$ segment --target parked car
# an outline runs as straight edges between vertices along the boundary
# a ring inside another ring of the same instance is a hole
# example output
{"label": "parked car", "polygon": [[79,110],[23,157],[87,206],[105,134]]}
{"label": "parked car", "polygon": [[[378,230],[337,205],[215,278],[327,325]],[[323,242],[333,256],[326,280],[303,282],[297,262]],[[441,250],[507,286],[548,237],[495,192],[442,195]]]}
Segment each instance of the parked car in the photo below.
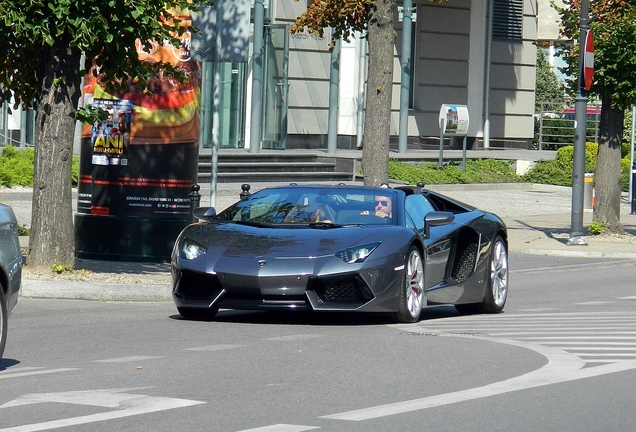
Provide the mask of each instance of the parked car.
{"label": "parked car", "polygon": [[198,208],[194,214],[200,221],[185,228],[176,240],[171,259],[174,303],[184,318],[211,319],[220,308],[263,310],[297,310],[390,313],[397,322],[416,322],[425,306],[437,304],[452,304],[462,313],[485,312],[495,313],[503,311],[508,291],[507,229],[502,220],[496,216],[420,187],[379,188],[360,186],[291,185],[263,189],[217,214],[213,208]]}
{"label": "parked car", "polygon": [[21,283],[22,267],[22,259],[18,233],[18,224],[14,213],[11,207],[0,203],[0,359],[2,358],[7,338],[7,328],[9,315],[14,309],[17,303]]}

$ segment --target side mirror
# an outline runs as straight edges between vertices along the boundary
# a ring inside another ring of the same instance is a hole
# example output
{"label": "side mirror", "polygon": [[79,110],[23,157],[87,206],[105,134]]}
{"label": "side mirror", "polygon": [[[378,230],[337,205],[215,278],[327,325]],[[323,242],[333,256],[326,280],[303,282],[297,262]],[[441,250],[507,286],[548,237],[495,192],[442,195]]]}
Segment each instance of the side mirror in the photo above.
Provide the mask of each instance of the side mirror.
{"label": "side mirror", "polygon": [[201,221],[211,221],[214,216],[216,216],[216,211],[214,207],[197,207],[193,212],[194,217]]}
{"label": "side mirror", "polygon": [[425,238],[430,238],[430,227],[437,226],[442,226],[450,224],[454,222],[455,218],[454,214],[450,212],[438,211],[428,212],[424,219],[425,229]]}

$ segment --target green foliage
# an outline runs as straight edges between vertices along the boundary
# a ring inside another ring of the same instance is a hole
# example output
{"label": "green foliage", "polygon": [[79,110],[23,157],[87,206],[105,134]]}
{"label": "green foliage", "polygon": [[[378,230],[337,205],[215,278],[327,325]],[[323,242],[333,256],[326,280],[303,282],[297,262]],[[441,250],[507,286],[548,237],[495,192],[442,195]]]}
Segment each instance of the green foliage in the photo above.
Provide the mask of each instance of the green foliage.
{"label": "green foliage", "polygon": [[90,104],[86,105],[78,108],[76,114],[76,118],[83,123],[88,124],[93,124],[98,121],[103,121],[107,119],[109,115],[107,111],[99,107],[95,107]]}
{"label": "green foliage", "polygon": [[[20,0],[2,0],[0,4],[0,26],[3,36],[0,40],[0,50],[3,54],[3,60],[0,64],[0,101],[10,99],[12,91],[15,96],[16,105],[21,104],[25,107],[32,107],[38,102],[43,84],[48,83],[67,88],[69,95],[79,95],[79,78],[94,64],[99,65],[102,81],[114,87],[125,85],[129,77],[133,77],[141,88],[145,88],[146,79],[152,74],[152,65],[139,59],[135,45],[137,39],[144,41],[156,40],[176,46],[180,45],[179,37],[192,27],[181,26],[181,10],[199,10],[196,5],[187,0],[145,0],[141,2],[125,0],[52,0],[42,1]],[[185,77],[170,64],[163,64],[164,69],[176,76]],[[87,63],[80,70],[77,66],[83,52]],[[54,60],[63,70],[51,66]],[[72,82],[66,78],[72,77]]]}
{"label": "green foliage", "polygon": [[65,272],[73,272],[73,267],[69,265],[53,264],[52,269],[55,273],[60,274],[64,273]]}
{"label": "green foliage", "polygon": [[[589,25],[594,35],[594,81],[589,96],[598,95],[611,97],[612,105],[616,108],[626,110],[636,103],[636,83],[633,78],[636,74],[636,52],[633,48],[636,43],[636,9],[631,1],[625,0],[601,0],[589,3],[590,16],[596,15],[596,19]],[[578,74],[578,64],[580,43],[579,28],[580,0],[565,0],[563,8],[554,5],[561,17],[561,34],[564,40],[575,40],[576,44],[563,44],[559,45],[558,55],[562,56],[568,65],[563,72],[571,78],[569,90],[572,94],[577,90],[576,81]]]}
{"label": "green foliage", "polygon": [[596,221],[592,221],[588,229],[589,232],[593,235],[600,235],[602,232],[604,226],[605,225]]}
{"label": "green foliage", "polygon": [[563,166],[555,160],[543,160],[537,162],[527,173],[522,176],[522,180],[529,183],[548,184],[564,186],[572,186],[572,167],[567,168]]}
{"label": "green foliage", "polygon": [[563,86],[556,75],[554,71],[546,59],[546,54],[544,50],[540,48],[537,51],[536,78],[535,101],[535,107],[538,111],[542,102],[564,103],[564,98],[565,94]]}
{"label": "green foliage", "polygon": [[22,186],[33,186],[33,174],[34,150],[30,148],[23,150],[18,150],[12,146],[6,146],[0,154],[0,185],[7,187],[19,185]]}
{"label": "green foliage", "polygon": [[375,0],[324,0],[320,1],[312,2],[304,13],[299,16],[290,28],[291,33],[303,32],[306,28],[308,33],[317,35],[322,37],[324,33],[324,28],[328,27],[332,28],[332,38],[330,46],[332,49],[336,40],[339,39],[349,41],[354,32],[366,32],[368,25],[368,21],[369,9],[375,6]]}
{"label": "green foliage", "polygon": [[[621,159],[621,179],[622,191],[629,191],[629,187],[630,179],[632,175],[632,168],[630,165],[630,155],[628,154]],[[634,159],[636,162],[636,151],[634,154]]]}
{"label": "green foliage", "polygon": [[[21,149],[11,146],[5,146],[0,154],[0,186],[8,187],[17,186],[33,186],[34,162],[34,148]],[[79,173],[79,160],[77,156],[73,156],[71,174],[72,183],[75,187],[78,183]]]}
{"label": "green foliage", "polygon": [[30,234],[30,229],[26,227],[27,226],[23,224],[19,224],[17,228],[18,228],[18,235],[21,236],[29,236]]}
{"label": "green foliage", "polygon": [[442,166],[432,163],[411,164],[392,159],[389,163],[389,178],[415,185],[420,182],[427,184],[453,184],[486,183],[519,182],[520,178],[511,167],[511,161],[489,159],[483,159],[467,160],[466,171],[461,170],[457,163],[452,163]]}
{"label": "green foliage", "polygon": [[[564,186],[572,186],[572,181],[574,146],[565,146],[558,149],[554,160],[550,160],[538,161],[530,171],[522,176],[523,181],[532,183],[549,184]],[[596,164],[596,158],[598,151],[598,144],[592,143],[586,143],[585,160],[585,172],[594,173]]]}

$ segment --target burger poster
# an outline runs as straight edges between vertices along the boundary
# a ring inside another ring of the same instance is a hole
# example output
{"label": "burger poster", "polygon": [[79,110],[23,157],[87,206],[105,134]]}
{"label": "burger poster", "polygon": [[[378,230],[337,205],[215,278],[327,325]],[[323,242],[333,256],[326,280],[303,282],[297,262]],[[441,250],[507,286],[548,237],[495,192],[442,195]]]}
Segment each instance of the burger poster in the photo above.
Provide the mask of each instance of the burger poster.
{"label": "burger poster", "polygon": [[[106,120],[83,125],[81,139],[78,214],[154,218],[189,219],[190,205],[189,195],[191,185],[197,181],[199,129],[200,67],[190,56],[190,36],[187,32],[182,38],[180,47],[154,42],[147,49],[139,40],[135,46],[140,59],[158,67],[146,84],[152,95],[144,93],[140,86],[132,82],[123,90],[111,93],[105,91],[98,74],[89,73],[86,77],[83,90],[83,104],[101,108],[109,114]],[[184,82],[164,74],[159,66],[160,62],[169,63],[178,68],[188,78]],[[179,17],[185,25],[189,24],[189,15]]]}

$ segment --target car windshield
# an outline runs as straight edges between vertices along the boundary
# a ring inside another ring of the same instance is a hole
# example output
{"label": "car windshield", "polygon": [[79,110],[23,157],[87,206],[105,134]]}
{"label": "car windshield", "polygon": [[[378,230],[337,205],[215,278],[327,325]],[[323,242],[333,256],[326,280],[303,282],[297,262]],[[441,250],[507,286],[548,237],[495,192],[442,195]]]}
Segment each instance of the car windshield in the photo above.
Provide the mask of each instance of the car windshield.
{"label": "car windshield", "polygon": [[358,225],[396,225],[395,205],[398,194],[392,189],[356,187],[289,186],[288,187],[264,189],[233,205],[217,215],[213,220],[259,225],[301,226],[319,228]]}

